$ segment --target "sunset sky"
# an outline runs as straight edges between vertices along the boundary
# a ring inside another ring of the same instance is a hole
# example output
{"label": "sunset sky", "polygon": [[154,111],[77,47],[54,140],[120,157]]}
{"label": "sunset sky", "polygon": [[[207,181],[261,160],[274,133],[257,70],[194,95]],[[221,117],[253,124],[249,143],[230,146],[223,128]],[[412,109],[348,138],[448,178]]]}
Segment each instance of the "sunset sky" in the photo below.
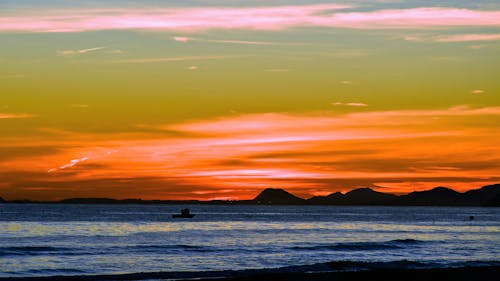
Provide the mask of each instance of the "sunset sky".
{"label": "sunset sky", "polygon": [[276,0],[248,1],[238,0],[146,1],[0,0],[0,197],[7,199],[53,200],[74,197],[101,197],[157,199],[251,199],[266,187],[283,188],[303,198],[369,186],[380,192],[403,193],[445,185],[463,192],[500,181],[500,4],[498,0],[459,1],[387,0],[374,1]]}

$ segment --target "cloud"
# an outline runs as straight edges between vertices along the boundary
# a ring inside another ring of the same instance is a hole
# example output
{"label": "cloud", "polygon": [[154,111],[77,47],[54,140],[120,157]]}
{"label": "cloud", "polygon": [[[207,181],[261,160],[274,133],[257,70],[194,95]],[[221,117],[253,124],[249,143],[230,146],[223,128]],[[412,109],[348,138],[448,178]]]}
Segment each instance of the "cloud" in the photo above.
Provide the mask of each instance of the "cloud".
{"label": "cloud", "polygon": [[466,42],[487,41],[491,41],[500,40],[500,34],[455,34],[457,35],[437,36],[408,36],[404,37],[404,40],[408,41],[423,42],[427,41],[436,42],[446,42],[450,43],[461,42]]}
{"label": "cloud", "polygon": [[[367,107],[368,105],[369,104],[363,103],[357,103],[351,102],[347,103],[339,102],[335,102],[331,104],[337,106],[343,106],[360,107]],[[344,84],[350,84],[348,83],[341,83]],[[343,81],[341,82],[345,82],[347,81]]]}
{"label": "cloud", "polygon": [[485,93],[485,91],[480,89],[477,89],[473,90],[469,93],[476,94],[481,94]]}
{"label": "cloud", "polygon": [[[184,8],[167,8],[143,9],[126,8],[120,9],[114,8],[59,10],[38,10],[34,13],[19,11],[11,15],[4,15],[0,20],[0,32],[77,32],[103,30],[165,30],[179,32],[197,32],[216,29],[236,30],[282,30],[295,27],[318,27],[372,29],[424,29],[440,27],[451,27],[500,26],[500,11],[495,10],[491,11],[463,9],[440,7],[426,7],[403,9],[380,10],[359,12],[348,12],[350,5],[321,4],[317,5],[250,7]],[[250,44],[268,44],[264,42],[228,40],[220,40],[219,43]],[[184,42],[190,41],[187,37],[177,37],[177,40],[188,39]],[[68,17],[67,14],[78,14],[78,17]]]}
{"label": "cloud", "polygon": [[74,166],[82,162],[89,160],[89,158],[87,157],[81,157],[83,158],[73,159],[71,160],[67,163],[60,166],[56,168],[52,168],[48,170],[48,174],[49,173],[55,172],[59,170],[63,170]]}
{"label": "cloud", "polygon": [[169,62],[186,61],[207,60],[213,60],[230,58],[234,58],[234,56],[181,56],[179,57],[167,57],[149,58],[129,59],[117,60],[112,62],[117,63],[162,63]]}
{"label": "cloud", "polygon": [[176,36],[177,37],[173,37],[173,38],[175,41],[185,43],[191,41],[192,39],[188,37],[184,37]]}
{"label": "cloud", "polygon": [[20,114],[4,113],[0,113],[0,119],[16,119],[27,118],[31,118],[36,117],[36,115],[28,114]]}
{"label": "cloud", "polygon": [[235,40],[224,40],[206,39],[202,38],[184,37],[176,36],[172,38],[175,40],[175,41],[185,43],[193,41],[202,42],[212,43],[227,44],[248,45],[284,45],[288,46],[297,45],[305,45],[302,43],[294,43],[280,42],[258,41]]}
{"label": "cloud", "polygon": [[[274,112],[250,114],[233,114],[212,119],[192,120],[174,124],[149,125],[149,130],[141,130],[134,134],[112,133],[101,135],[67,132],[41,144],[39,140],[21,139],[26,146],[45,146],[55,148],[49,153],[40,153],[39,149],[23,149],[13,152],[14,156],[7,159],[0,158],[0,181],[9,187],[9,197],[41,196],[41,192],[22,188],[53,188],[42,196],[72,197],[76,194],[97,196],[189,199],[224,197],[248,199],[265,187],[279,186],[306,197],[316,194],[350,189],[358,186],[376,184],[379,189],[394,192],[411,191],[411,182],[419,183],[417,188],[430,188],[437,182],[462,188],[481,183],[494,181],[499,169],[500,153],[497,140],[500,136],[496,120],[500,117],[500,107],[483,107],[455,106],[447,108],[357,112],[353,113],[320,113],[295,114]],[[10,150],[13,140],[0,140],[0,147]],[[28,178],[19,176],[20,172],[34,174]],[[16,157],[29,153],[32,157]],[[169,134],[157,134],[163,130]]]}
{"label": "cloud", "polygon": [[489,41],[500,40],[500,34],[460,34],[462,35],[445,36],[437,38],[436,39],[437,42],[461,42],[482,41]]}
{"label": "cloud", "polygon": [[67,50],[59,51],[58,53],[63,56],[72,56],[84,54],[100,50],[107,48],[108,47],[96,47],[92,48],[76,50]]}

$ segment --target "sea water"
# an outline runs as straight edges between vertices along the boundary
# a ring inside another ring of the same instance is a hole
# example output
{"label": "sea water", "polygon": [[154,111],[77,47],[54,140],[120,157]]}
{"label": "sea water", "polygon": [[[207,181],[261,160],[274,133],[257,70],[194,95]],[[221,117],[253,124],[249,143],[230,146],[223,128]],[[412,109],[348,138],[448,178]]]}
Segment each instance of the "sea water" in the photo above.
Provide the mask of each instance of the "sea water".
{"label": "sea water", "polygon": [[[215,205],[160,205],[0,204],[0,277],[13,277],[69,275],[118,274],[139,272],[178,271],[218,271],[286,267],[337,261],[390,262],[395,261],[405,261],[441,267],[480,264],[500,264],[500,208],[444,207],[309,206]],[[171,215],[179,212],[183,208],[189,208],[195,217],[191,219],[174,219]]]}

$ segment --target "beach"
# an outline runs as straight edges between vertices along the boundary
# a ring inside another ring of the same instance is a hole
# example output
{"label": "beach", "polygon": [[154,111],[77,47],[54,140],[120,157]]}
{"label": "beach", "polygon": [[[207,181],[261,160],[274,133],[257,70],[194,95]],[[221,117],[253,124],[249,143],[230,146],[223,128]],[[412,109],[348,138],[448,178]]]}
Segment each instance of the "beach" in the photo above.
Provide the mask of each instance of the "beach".
{"label": "beach", "polygon": [[169,280],[186,281],[190,280],[207,281],[217,280],[226,281],[249,281],[253,280],[266,281],[297,281],[356,280],[452,280],[473,280],[477,281],[482,280],[490,280],[500,274],[500,266],[468,266],[470,267],[446,268],[407,269],[399,268],[383,268],[367,270],[351,271],[312,272],[304,271],[290,272],[292,271],[272,270],[235,271],[195,273],[172,273],[166,272],[140,273],[116,275],[63,276],[35,277],[0,278],[3,281],[27,281],[32,280],[49,281],[95,281],[118,280]]}

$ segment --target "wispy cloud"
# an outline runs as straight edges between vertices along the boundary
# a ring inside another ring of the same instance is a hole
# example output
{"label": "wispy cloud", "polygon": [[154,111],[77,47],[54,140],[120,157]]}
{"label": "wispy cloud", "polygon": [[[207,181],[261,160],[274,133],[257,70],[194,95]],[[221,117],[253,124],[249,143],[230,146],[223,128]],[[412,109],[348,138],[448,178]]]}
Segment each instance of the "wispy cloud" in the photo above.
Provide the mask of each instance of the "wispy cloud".
{"label": "wispy cloud", "polygon": [[481,94],[485,93],[485,91],[481,89],[476,89],[474,90],[473,90],[469,93],[476,94]]}
{"label": "wispy cloud", "polygon": [[36,115],[28,114],[22,114],[4,113],[0,113],[0,119],[14,119],[27,118],[31,118],[36,117]]}
{"label": "wispy cloud", "polygon": [[[430,188],[434,185],[462,183],[459,188],[469,188],[476,183],[494,181],[500,167],[500,149],[497,144],[500,133],[497,127],[487,125],[500,117],[500,107],[484,107],[456,106],[448,108],[358,112],[343,114],[328,113],[288,114],[276,112],[225,116],[218,118],[163,125],[149,125],[156,128],[155,134],[142,131],[127,137],[122,134],[114,135],[73,134],[61,135],[55,140],[45,141],[43,145],[58,148],[48,153],[28,155],[31,151],[23,151],[23,157],[0,159],[0,180],[14,186],[44,187],[57,186],[61,197],[73,196],[76,185],[81,195],[98,194],[105,196],[135,196],[152,198],[210,198],[219,197],[248,198],[264,187],[281,186],[306,197],[311,195],[375,184],[393,192]],[[12,147],[13,140],[0,140],[0,147]],[[24,139],[24,145],[37,146],[40,142]],[[15,171],[32,174],[29,182]],[[166,134],[158,135],[158,131],[180,132],[174,135]],[[411,182],[419,183],[412,189]],[[7,192],[17,192],[10,188]]]}
{"label": "wispy cloud", "polygon": [[[342,102],[335,102],[333,103],[332,104],[332,105],[337,106],[343,106],[360,107],[366,107],[369,105],[365,103],[360,103],[350,102],[346,103]],[[345,84],[344,82],[343,84]]]}
{"label": "wispy cloud", "polygon": [[459,35],[447,36],[440,37],[435,40],[438,42],[461,42],[482,41],[489,41],[500,40],[500,34],[463,34]]}
{"label": "wispy cloud", "polygon": [[70,160],[69,163],[64,164],[60,166],[57,168],[52,168],[48,170],[48,173],[52,173],[57,171],[59,170],[63,170],[68,168],[73,167],[78,164],[85,161],[89,160],[89,158],[87,157],[81,157],[83,158],[74,159]]}
{"label": "wispy cloud", "polygon": [[[109,9],[42,10],[32,13],[19,11],[15,14],[3,16],[0,20],[0,31],[35,32],[77,32],[99,30],[165,30],[181,32],[192,32],[216,29],[281,30],[299,26],[368,29],[391,29],[398,28],[425,29],[439,27],[449,27],[500,26],[500,11],[495,10],[491,11],[463,9],[440,7],[426,7],[403,9],[380,10],[361,12],[349,12],[350,5],[320,4],[321,5],[280,6],[231,8],[227,7],[211,8],[197,8]],[[230,40],[220,40],[219,42],[238,44],[261,44],[266,42],[261,42]],[[67,14],[78,14],[78,17],[68,17]]]}
{"label": "wispy cloud", "polygon": [[185,43],[193,41],[200,42],[215,43],[222,44],[226,44],[249,45],[280,45],[293,46],[304,45],[304,43],[300,43],[280,42],[258,41],[237,40],[233,40],[209,39],[200,38],[175,36],[173,39],[174,41]]}
{"label": "wispy cloud", "polygon": [[65,56],[71,56],[80,55],[100,50],[107,48],[108,47],[93,47],[95,48],[91,48],[76,50],[63,50],[58,52],[60,55]]}
{"label": "wispy cloud", "polygon": [[181,56],[179,57],[167,57],[149,58],[129,59],[117,60],[112,62],[117,63],[158,63],[169,62],[186,61],[207,60],[214,60],[221,59],[234,58],[234,56]]}
{"label": "wispy cloud", "polygon": [[423,42],[427,41],[438,42],[447,42],[451,43],[456,42],[465,42],[488,41],[493,41],[500,40],[500,34],[455,34],[457,35],[435,36],[408,36],[404,37],[404,40],[409,41]]}

